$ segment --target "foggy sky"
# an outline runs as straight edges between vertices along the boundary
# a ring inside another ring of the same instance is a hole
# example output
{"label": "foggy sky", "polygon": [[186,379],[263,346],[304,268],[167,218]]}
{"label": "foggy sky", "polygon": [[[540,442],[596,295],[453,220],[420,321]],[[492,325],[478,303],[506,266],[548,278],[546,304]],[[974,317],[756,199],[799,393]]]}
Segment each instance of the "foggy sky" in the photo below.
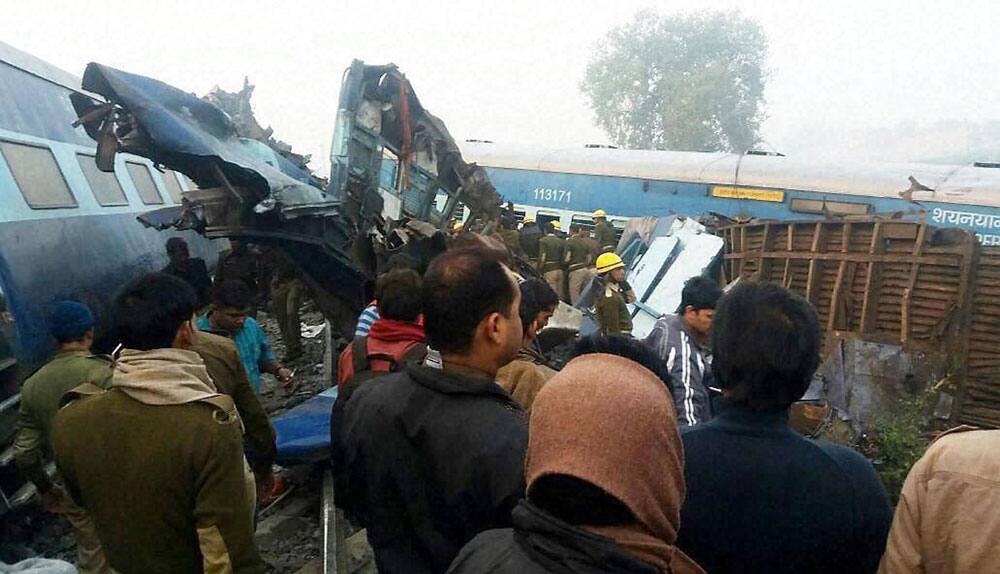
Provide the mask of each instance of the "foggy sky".
{"label": "foggy sky", "polygon": [[201,96],[216,85],[232,92],[240,88],[245,74],[256,86],[253,102],[258,120],[301,153],[313,154],[312,168],[325,174],[342,72],[355,57],[373,63],[395,62],[408,77],[425,107],[443,119],[458,141],[473,138],[541,146],[569,146],[607,142],[578,87],[593,45],[610,27],[629,21],[636,11],[651,5],[664,14],[703,9],[736,9],[760,22],[770,41],[767,113],[762,135],[771,146],[785,153],[906,160],[907,151],[874,151],[854,144],[869,131],[911,122],[916,126],[907,144],[930,145],[917,128],[946,120],[972,123],[1000,119],[1000,53],[995,42],[1000,7],[989,1],[925,5],[907,1],[829,2],[661,2],[611,1],[409,2],[126,2],[97,0],[91,2],[3,1],[0,39],[80,76],[90,60],[156,78]]}

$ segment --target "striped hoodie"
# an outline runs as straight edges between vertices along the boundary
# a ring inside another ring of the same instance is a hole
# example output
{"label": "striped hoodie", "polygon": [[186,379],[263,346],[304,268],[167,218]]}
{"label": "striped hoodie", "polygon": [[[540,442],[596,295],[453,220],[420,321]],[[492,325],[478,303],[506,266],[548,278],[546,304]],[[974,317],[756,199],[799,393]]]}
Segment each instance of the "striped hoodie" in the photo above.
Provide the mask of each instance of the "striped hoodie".
{"label": "striped hoodie", "polygon": [[712,378],[709,365],[697,344],[685,326],[682,317],[676,313],[660,317],[644,341],[666,364],[672,376],[672,392],[676,409],[678,422],[681,427],[692,426],[706,422],[712,418],[712,414],[708,384]]}

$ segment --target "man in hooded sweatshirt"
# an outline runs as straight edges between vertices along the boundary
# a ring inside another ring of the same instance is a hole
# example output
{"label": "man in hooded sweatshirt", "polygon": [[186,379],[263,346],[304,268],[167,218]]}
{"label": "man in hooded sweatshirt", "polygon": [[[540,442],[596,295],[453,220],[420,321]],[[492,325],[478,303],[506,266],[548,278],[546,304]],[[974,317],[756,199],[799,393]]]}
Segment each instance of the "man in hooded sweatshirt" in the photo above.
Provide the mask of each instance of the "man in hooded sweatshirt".
{"label": "man in hooded sweatshirt", "polygon": [[820,331],[817,313],[808,301],[775,284],[744,282],[719,299],[712,322],[713,370],[723,392],[720,411],[712,421],[683,429],[687,493],[677,545],[713,574],[744,573],[791,574],[875,573],[885,546],[891,511],[886,493],[870,461],[849,447],[806,439],[788,426],[789,407],[803,396],[819,363]]}
{"label": "man in hooded sweatshirt", "polygon": [[403,371],[361,383],[341,410],[335,409],[331,424],[333,458],[340,463],[336,503],[366,527],[379,572],[414,574],[444,572],[462,546],[480,532],[510,524],[510,512],[524,494],[523,459],[527,441],[527,427],[521,407],[494,381],[498,369],[513,358],[522,340],[518,288],[512,273],[489,249],[451,249],[433,260],[423,280],[423,309],[429,345],[441,354],[442,366],[407,366]]}
{"label": "man in hooded sweatshirt", "polygon": [[[685,488],[683,474],[684,456],[671,394],[660,374],[624,356],[591,351],[573,359],[541,389],[533,405],[526,462],[527,498],[513,511],[513,528],[483,532],[464,547],[448,571],[453,574],[505,573],[516,574],[555,573],[597,573],[692,574],[704,572],[675,546]],[[636,346],[634,357],[644,356],[651,368],[661,372],[655,356],[638,342],[618,338],[609,342],[611,347]]]}
{"label": "man in hooded sweatshirt", "polygon": [[66,396],[71,402],[56,414],[53,440],[57,465],[71,496],[91,514],[111,566],[122,574],[149,574],[185,572],[265,572],[265,565],[256,551],[253,536],[254,485],[244,456],[240,421],[232,399],[218,393],[199,354],[187,349],[194,339],[195,293],[183,280],[164,274],[149,274],[129,284],[116,298],[113,311],[116,330],[124,347],[114,365],[111,388],[106,391],[88,384],[79,387]]}

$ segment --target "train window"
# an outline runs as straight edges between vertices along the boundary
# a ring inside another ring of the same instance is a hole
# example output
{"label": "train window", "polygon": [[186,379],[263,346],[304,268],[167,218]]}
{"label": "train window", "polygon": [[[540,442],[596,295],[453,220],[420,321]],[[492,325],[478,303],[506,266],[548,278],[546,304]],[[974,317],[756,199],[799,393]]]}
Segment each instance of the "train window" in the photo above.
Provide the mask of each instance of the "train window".
{"label": "train window", "polygon": [[589,232],[590,232],[594,229],[594,225],[592,217],[583,215],[574,215],[571,221],[571,225],[575,225],[579,226]]}
{"label": "train window", "polygon": [[126,162],[126,168],[144,204],[149,205],[159,205],[165,203],[157,189],[148,167],[144,164],[132,162]]}
{"label": "train window", "polygon": [[0,141],[0,150],[25,200],[30,207],[36,209],[76,207],[77,203],[65,180],[52,152],[46,147],[4,141]]}
{"label": "train window", "polygon": [[94,155],[77,154],[77,160],[92,191],[95,198],[101,206],[117,206],[128,205],[128,201],[115,173],[102,171],[96,167]]}
{"label": "train window", "polygon": [[797,198],[792,198],[790,206],[790,210],[794,212],[811,214],[850,215],[864,215],[870,212],[871,208],[870,204],[849,202],[839,202],[820,200]]}
{"label": "train window", "polygon": [[178,174],[172,170],[165,169],[162,174],[166,189],[175,204],[180,204],[183,191],[178,180]]}

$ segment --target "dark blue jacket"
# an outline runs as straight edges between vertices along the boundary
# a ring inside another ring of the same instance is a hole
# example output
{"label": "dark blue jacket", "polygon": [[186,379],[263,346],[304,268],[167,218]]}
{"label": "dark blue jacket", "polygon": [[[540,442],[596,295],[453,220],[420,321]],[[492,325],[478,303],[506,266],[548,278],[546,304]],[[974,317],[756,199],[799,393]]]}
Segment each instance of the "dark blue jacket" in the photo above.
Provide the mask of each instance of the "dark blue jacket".
{"label": "dark blue jacket", "polygon": [[682,510],[678,546],[710,574],[743,573],[874,573],[884,550],[892,512],[886,493],[870,462],[855,450],[802,437],[788,426],[788,413],[757,413],[724,404],[722,411],[712,422],[684,429],[686,500]]}

